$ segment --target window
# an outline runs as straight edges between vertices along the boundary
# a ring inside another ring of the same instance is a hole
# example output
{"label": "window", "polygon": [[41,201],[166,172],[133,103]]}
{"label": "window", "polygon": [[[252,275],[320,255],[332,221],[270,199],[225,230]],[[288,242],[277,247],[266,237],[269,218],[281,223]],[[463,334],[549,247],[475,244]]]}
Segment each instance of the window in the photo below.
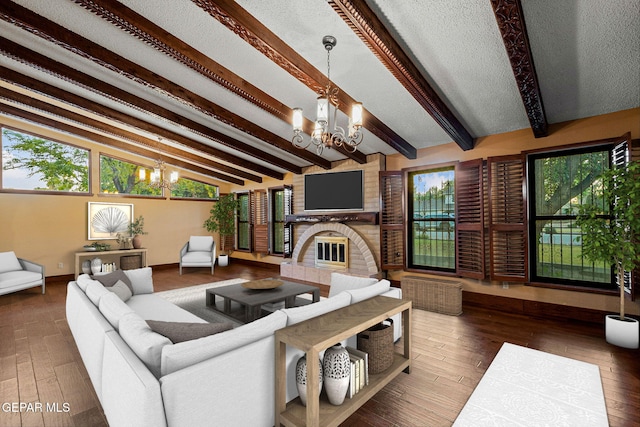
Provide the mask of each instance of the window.
{"label": "window", "polygon": [[409,172],[408,177],[409,191],[408,196],[409,220],[408,229],[408,267],[413,268],[447,271],[455,271],[456,266],[455,223],[455,195],[454,166],[424,171]]}
{"label": "window", "polygon": [[26,133],[3,128],[1,141],[2,153],[2,188],[15,190],[89,193],[89,151],[78,147],[50,140]]}
{"label": "window", "polygon": [[608,221],[609,208],[604,201],[602,183],[599,177],[604,170],[610,167],[611,151],[610,147],[600,147],[533,155],[528,158],[530,206],[530,219],[529,226],[531,263],[532,267],[531,280],[591,287],[614,288],[611,266],[588,261],[582,254],[580,231],[575,224],[576,215],[580,205],[590,203],[601,207],[602,221]]}
{"label": "window", "polygon": [[239,250],[252,251],[251,243],[252,239],[251,232],[251,212],[250,193],[240,193],[236,196],[239,202],[239,206],[237,218],[237,237],[238,241],[237,248]]}
{"label": "window", "polygon": [[219,189],[217,186],[185,178],[179,178],[173,189],[171,191],[171,198],[188,198],[210,200],[217,199],[219,196]]}
{"label": "window", "polygon": [[[115,158],[104,155],[100,155],[100,193],[162,196],[162,189],[150,185],[149,178],[152,170],[139,165]],[[146,180],[139,179],[140,174],[140,170],[145,170]]]}

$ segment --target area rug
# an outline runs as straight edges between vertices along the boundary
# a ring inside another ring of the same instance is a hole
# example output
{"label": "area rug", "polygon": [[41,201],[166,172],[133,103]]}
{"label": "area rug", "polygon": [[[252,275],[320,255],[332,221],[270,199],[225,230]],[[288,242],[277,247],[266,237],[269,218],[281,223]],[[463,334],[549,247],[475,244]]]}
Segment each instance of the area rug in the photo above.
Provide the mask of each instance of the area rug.
{"label": "area rug", "polygon": [[[249,280],[243,279],[232,279],[228,280],[193,286],[154,293],[157,295],[201,318],[211,323],[222,322],[230,322],[234,324],[234,327],[243,324],[236,320],[206,306],[206,289],[225,286],[247,282]],[[216,302],[221,307],[222,299],[217,297]]]}
{"label": "area rug", "polygon": [[508,343],[504,343],[454,423],[455,427],[474,426],[551,426],[555,427],[566,426],[586,427],[591,426],[608,426],[608,422],[599,366]]}

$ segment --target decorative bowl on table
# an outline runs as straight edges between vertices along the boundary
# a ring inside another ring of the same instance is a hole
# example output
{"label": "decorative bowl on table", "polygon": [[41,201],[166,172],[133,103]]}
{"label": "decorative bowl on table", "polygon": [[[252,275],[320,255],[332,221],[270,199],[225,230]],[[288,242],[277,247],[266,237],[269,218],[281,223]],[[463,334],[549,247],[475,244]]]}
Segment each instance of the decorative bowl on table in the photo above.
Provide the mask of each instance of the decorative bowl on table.
{"label": "decorative bowl on table", "polygon": [[283,281],[279,280],[269,279],[264,279],[262,280],[258,280],[242,283],[242,286],[248,289],[261,290],[274,289],[282,285]]}

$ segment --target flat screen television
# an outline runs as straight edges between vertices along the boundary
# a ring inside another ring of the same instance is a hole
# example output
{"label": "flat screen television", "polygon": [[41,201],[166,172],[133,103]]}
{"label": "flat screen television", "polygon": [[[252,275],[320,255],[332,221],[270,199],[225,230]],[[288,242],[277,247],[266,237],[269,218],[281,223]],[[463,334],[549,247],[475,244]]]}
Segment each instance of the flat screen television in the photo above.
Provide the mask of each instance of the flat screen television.
{"label": "flat screen television", "polygon": [[304,192],[305,196],[304,211],[360,211],[364,210],[364,183],[362,170],[353,170],[355,171],[334,172],[314,174],[308,174],[304,176]]}

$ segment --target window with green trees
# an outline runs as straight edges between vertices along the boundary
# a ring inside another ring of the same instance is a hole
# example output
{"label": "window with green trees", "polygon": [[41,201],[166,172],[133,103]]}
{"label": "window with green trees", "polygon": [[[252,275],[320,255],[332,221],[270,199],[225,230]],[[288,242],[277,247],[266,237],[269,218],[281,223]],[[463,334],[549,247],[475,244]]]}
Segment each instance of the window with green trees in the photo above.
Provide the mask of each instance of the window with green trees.
{"label": "window with green trees", "polygon": [[216,200],[219,196],[219,190],[218,186],[213,185],[186,178],[179,178],[177,182],[171,190],[171,198],[186,198],[210,200]]}
{"label": "window with green trees", "polygon": [[529,201],[531,219],[529,223],[530,247],[532,269],[531,274],[533,281],[540,281],[581,286],[608,288],[613,287],[611,266],[603,263],[590,261],[583,255],[582,246],[581,231],[576,224],[576,217],[581,206],[586,204],[598,206],[602,213],[601,220],[605,222],[610,220],[609,207],[605,201],[601,174],[610,167],[611,149],[607,146],[533,155],[529,156],[529,193],[533,199]]}
{"label": "window with green trees", "polygon": [[441,168],[408,173],[409,190],[408,245],[408,253],[409,267],[413,268],[448,271],[455,271],[456,266],[455,223],[455,173],[453,167]]}
{"label": "window with green trees", "polygon": [[[100,193],[158,196],[162,196],[162,189],[150,185],[149,179],[151,170],[140,165],[105,155],[101,153],[100,158]],[[145,170],[145,179],[140,179],[140,170]]]}
{"label": "window with green trees", "polygon": [[1,141],[2,153],[2,189],[33,191],[70,192],[89,193],[89,150],[19,131],[3,128]]}
{"label": "window with green trees", "polygon": [[237,198],[239,205],[237,220],[237,228],[238,250],[251,250],[251,243],[252,238],[251,233],[251,224],[250,220],[251,212],[250,193],[238,193]]}

